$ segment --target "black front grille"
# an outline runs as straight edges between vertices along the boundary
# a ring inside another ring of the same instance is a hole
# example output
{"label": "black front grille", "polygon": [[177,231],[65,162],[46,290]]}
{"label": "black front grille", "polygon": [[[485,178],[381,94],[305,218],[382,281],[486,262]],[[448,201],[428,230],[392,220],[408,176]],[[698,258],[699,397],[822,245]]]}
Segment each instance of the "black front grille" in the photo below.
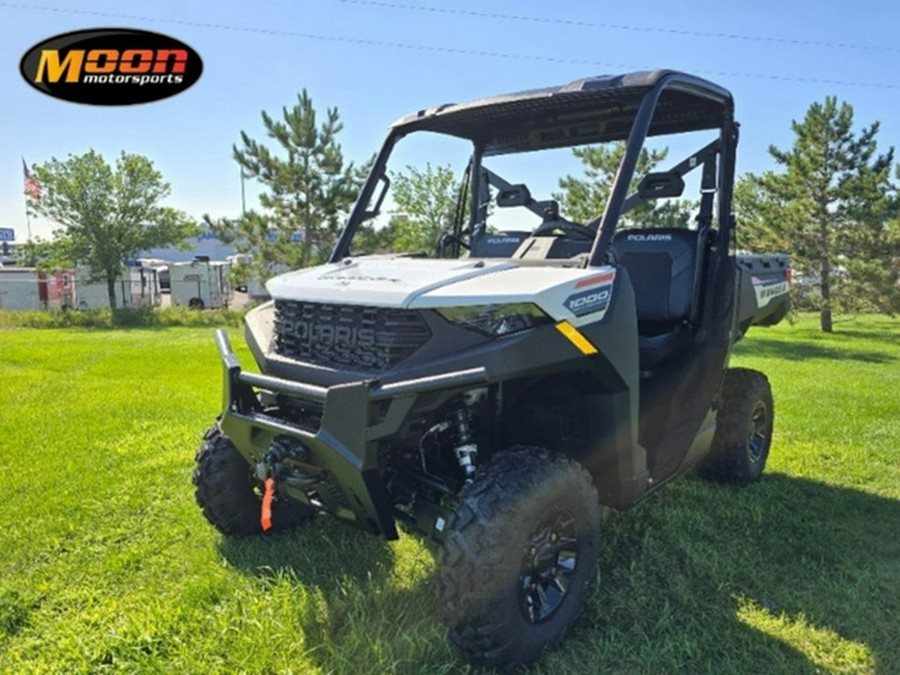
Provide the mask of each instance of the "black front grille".
{"label": "black front grille", "polygon": [[313,303],[295,301],[275,300],[275,349],[278,354],[288,358],[324,366],[362,370],[383,370],[394,366],[408,357],[430,339],[431,333],[420,312],[413,310]]}

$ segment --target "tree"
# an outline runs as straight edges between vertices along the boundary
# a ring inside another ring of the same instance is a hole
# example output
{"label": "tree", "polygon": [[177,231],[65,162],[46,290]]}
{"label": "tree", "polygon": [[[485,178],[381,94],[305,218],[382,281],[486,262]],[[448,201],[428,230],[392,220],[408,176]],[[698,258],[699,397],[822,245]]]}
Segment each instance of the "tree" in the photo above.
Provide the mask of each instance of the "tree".
{"label": "tree", "polygon": [[58,223],[62,227],[54,231],[54,240],[50,248],[54,259],[88,266],[93,279],[104,279],[107,284],[110,308],[116,309],[115,281],[122,273],[125,262],[143,250],[180,243],[195,232],[195,225],[184,213],[159,204],[170,194],[171,188],[150,160],[144,156],[122,152],[113,167],[97,152],[91,150],[80,156],[70,155],[64,162],[54,157],[48,162],[34,167],[33,173],[40,182],[43,190],[39,200],[29,194],[28,206],[31,211]]}
{"label": "tree", "polygon": [[396,213],[391,215],[387,224],[382,226],[370,220],[361,224],[354,237],[352,247],[352,254],[359,255],[401,253],[414,253],[426,251],[427,247],[421,244],[424,238],[420,236],[406,214]]}
{"label": "tree", "polygon": [[899,310],[897,225],[898,205],[896,186],[892,183],[893,147],[885,154],[877,154],[878,121],[856,134],[853,130],[853,107],[828,96],[823,103],[812,103],[802,122],[792,121],[792,129],[796,137],[791,150],[782,150],[770,145],[769,152],[784,169],[782,173],[769,172],[749,179],[755,183],[757,205],[744,207],[755,214],[747,222],[758,242],[775,242],[790,252],[795,270],[818,280],[821,331],[831,332],[833,328],[833,311],[845,309],[872,309],[891,312]]}
{"label": "tree", "polygon": [[460,185],[450,165],[433,167],[429,161],[423,170],[407,165],[405,172],[392,174],[392,197],[396,207],[388,228],[392,236],[392,250],[409,252],[432,251],[443,233],[452,228],[457,206]]}
{"label": "tree", "polygon": [[380,226],[370,221],[362,224],[354,237],[353,248],[354,253],[427,253],[433,251],[442,234],[452,228],[457,208],[460,183],[449,165],[434,167],[428,162],[423,170],[407,165],[403,172],[391,172],[391,197],[394,203],[388,222]]}
{"label": "tree", "polygon": [[[585,224],[602,214],[609,197],[612,185],[625,151],[625,142],[572,149],[573,154],[585,164],[584,178],[578,178],[568,175],[559,181],[563,193],[554,193],[553,198],[560,203],[561,210],[568,218]],[[646,201],[622,216],[619,221],[619,227],[687,227],[691,220],[694,205],[685,200]],[[640,153],[630,187],[629,194],[634,192],[641,177],[655,169],[668,156],[668,149],[650,150],[643,148]]]}
{"label": "tree", "polygon": [[739,250],[756,253],[788,252],[791,247],[788,232],[782,221],[782,215],[785,209],[789,208],[789,203],[777,198],[766,189],[767,176],[758,176],[750,172],[739,177],[735,183],[732,207],[738,222],[736,246]]}
{"label": "tree", "polygon": [[341,220],[355,200],[369,167],[357,167],[345,161],[337,136],[343,128],[336,108],[327,109],[324,122],[319,125],[312,100],[305,89],[298,96],[297,104],[291,108],[283,107],[280,120],[275,120],[263,110],[261,114],[266,136],[275,142],[274,150],[254,140],[245,132],[241,131],[241,146],[233,145],[233,156],[246,177],[258,180],[264,188],[259,198],[262,212],[249,211],[236,220],[204,218],[205,224],[225,241],[233,243],[238,251],[252,256],[247,272],[265,280],[282,267],[297,268],[320,262],[328,256],[340,231]]}

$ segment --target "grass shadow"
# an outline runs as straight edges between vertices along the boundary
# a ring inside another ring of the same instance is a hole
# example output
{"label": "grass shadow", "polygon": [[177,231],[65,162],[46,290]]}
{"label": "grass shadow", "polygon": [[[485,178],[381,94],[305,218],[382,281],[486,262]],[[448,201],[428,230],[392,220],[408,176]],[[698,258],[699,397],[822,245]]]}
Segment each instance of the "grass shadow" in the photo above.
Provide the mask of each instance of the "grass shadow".
{"label": "grass shadow", "polygon": [[[615,513],[605,525],[600,589],[592,596],[571,637],[526,671],[536,673],[572,672],[573,663],[584,664],[584,672],[660,672],[675,669],[697,672],[774,672],[811,673],[835,668],[889,671],[900,667],[900,638],[895,629],[900,609],[900,589],[897,585],[900,538],[894,533],[900,518],[900,501],[775,473],[745,490],[682,478],[630,511]],[[406,532],[397,544],[387,543],[324,517],[294,533],[248,540],[223,540],[219,549],[231,565],[262,578],[283,573],[320,598],[319,611],[304,613],[300,622],[308,643],[318,645],[311,657],[326,672],[415,672],[466,669],[449,648],[439,618],[431,567],[405,579],[406,551],[396,552],[394,546],[413,546],[425,567],[432,564],[431,547]]]}
{"label": "grass shadow", "polygon": [[891,330],[883,330],[873,329],[857,330],[840,327],[835,328],[834,334],[841,336],[845,336],[854,338],[876,340],[885,343],[886,346],[895,346],[900,340],[900,324],[897,329]]}
{"label": "grass shadow", "polygon": [[321,517],[295,531],[274,536],[245,539],[223,539],[218,548],[230,565],[263,580],[290,581],[301,599],[284,619],[286,623],[293,621],[303,633],[305,644],[311,645],[305,656],[323,672],[383,673],[388,672],[420,672],[424,663],[444,671],[455,659],[439,622],[437,600],[434,592],[432,551],[416,538],[403,534],[399,542],[387,542],[327,517]]}
{"label": "grass shadow", "polygon": [[23,593],[15,589],[7,588],[0,591],[0,647],[4,638],[15,636],[23,627],[28,625],[30,617],[40,604],[40,599]]}
{"label": "grass shadow", "polygon": [[369,535],[326,516],[317,516],[312,522],[302,525],[293,531],[258,537],[238,538],[224,537],[219,544],[219,551],[227,562],[237,569],[246,573],[262,577],[285,574],[302,584],[322,587],[330,591],[347,578],[362,582],[382,581],[389,575],[393,565],[393,555],[387,542],[377,537]]}
{"label": "grass shadow", "polygon": [[900,518],[900,501],[781,475],[767,475],[762,482],[744,490],[683,479],[630,511],[615,514],[606,527],[600,590],[592,599],[573,640],[547,656],[534,672],[549,672],[569,661],[574,648],[592,668],[612,672],[656,672],[677,669],[704,672],[820,672],[825,669],[858,670],[896,671],[900,666],[900,635],[896,630],[896,618],[900,613],[900,588],[895,581],[900,570],[900,540],[895,531]]}
{"label": "grass shadow", "polygon": [[[742,343],[736,349],[737,354],[745,351],[755,356],[784,359],[790,361],[797,361],[817,359],[824,360],[855,361],[877,364],[884,364],[896,361],[896,357],[880,351],[868,351],[847,349],[846,347],[835,347],[816,343],[781,340],[757,339],[745,347]],[[861,332],[860,337],[873,337],[867,332]]]}

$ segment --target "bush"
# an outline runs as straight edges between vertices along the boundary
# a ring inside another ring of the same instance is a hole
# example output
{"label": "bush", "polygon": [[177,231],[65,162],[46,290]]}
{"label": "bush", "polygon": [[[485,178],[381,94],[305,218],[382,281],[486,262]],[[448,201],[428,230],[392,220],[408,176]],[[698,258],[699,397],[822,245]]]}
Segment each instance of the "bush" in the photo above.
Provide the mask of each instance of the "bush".
{"label": "bush", "polygon": [[191,326],[241,326],[245,311],[223,309],[199,311],[183,307],[170,308],[121,308],[114,311],[107,308],[82,310],[58,310],[0,311],[0,328],[120,328]]}

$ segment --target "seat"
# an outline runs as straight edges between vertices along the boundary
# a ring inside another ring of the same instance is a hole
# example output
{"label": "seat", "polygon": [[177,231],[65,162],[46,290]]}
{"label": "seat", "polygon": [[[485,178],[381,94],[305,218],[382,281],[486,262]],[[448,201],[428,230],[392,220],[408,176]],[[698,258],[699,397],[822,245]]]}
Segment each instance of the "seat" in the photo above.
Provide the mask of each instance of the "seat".
{"label": "seat", "polygon": [[530,236],[530,232],[524,231],[504,231],[495,233],[485,233],[476,239],[471,248],[470,257],[477,258],[509,258],[515,253],[522,241]]}
{"label": "seat", "polygon": [[687,349],[692,340],[699,302],[699,294],[708,240],[709,229],[705,227],[698,230],[675,228],[654,228],[621,230],[613,237],[612,248],[617,264],[627,270],[634,290],[638,324],[640,368],[644,371],[651,371]]}

